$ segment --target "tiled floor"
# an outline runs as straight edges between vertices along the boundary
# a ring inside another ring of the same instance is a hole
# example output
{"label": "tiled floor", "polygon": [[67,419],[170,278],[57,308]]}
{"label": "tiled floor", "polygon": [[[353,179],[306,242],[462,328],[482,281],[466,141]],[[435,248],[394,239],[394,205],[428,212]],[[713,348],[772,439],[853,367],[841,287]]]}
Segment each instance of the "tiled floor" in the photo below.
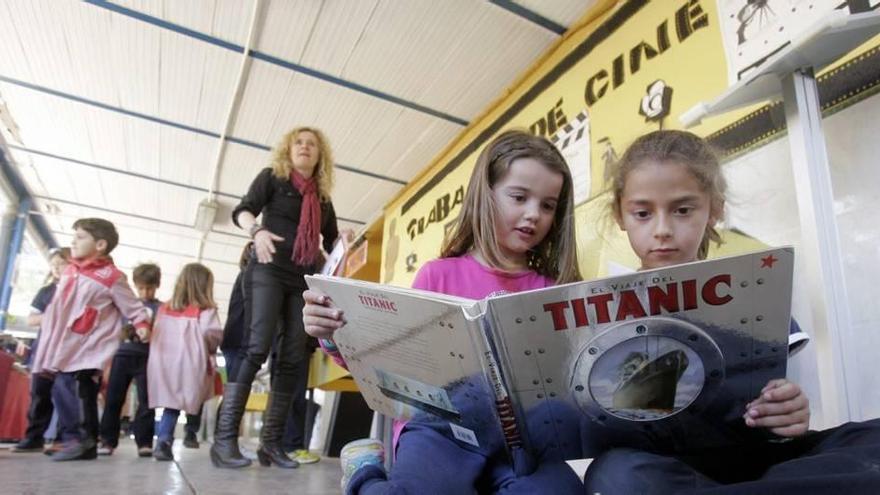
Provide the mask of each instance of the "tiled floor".
{"label": "tiled floor", "polygon": [[[213,468],[209,458],[209,444],[203,443],[200,449],[186,449],[176,442],[174,452],[176,460],[172,462],[158,462],[150,458],[137,458],[133,441],[125,440],[111,457],[99,457],[96,461],[53,462],[43,454],[13,454],[6,448],[0,449],[0,494],[83,494],[87,495],[152,494],[232,494],[237,495],[286,493],[325,495],[340,493],[339,482],[341,474],[338,459],[325,458],[316,464],[304,465],[297,469],[263,468],[256,463],[242,470],[225,470]],[[252,452],[257,446],[248,445]]]}

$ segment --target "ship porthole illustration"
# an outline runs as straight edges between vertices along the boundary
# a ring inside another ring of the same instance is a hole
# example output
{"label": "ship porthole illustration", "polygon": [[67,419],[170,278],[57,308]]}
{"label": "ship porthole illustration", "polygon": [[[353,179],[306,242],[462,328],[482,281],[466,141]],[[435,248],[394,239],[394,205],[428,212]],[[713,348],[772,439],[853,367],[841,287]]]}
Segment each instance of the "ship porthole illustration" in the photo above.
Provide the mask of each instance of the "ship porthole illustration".
{"label": "ship porthole illustration", "polygon": [[637,423],[662,420],[672,416],[689,407],[698,411],[700,403],[708,401],[723,380],[724,364],[721,352],[709,335],[693,324],[677,318],[653,317],[626,321],[607,329],[587,343],[576,360],[571,387],[578,405],[595,419],[607,423]]}

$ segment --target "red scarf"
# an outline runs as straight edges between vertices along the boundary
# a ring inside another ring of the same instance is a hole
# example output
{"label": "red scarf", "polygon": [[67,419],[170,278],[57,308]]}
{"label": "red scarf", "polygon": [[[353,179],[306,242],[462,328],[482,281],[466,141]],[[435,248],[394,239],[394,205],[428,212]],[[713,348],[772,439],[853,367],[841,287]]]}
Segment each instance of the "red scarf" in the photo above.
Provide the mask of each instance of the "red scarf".
{"label": "red scarf", "polygon": [[65,285],[62,289],[62,298],[63,304],[67,305],[71,293],[76,283],[77,274],[84,271],[93,271],[104,267],[108,265],[112,265],[112,260],[108,257],[102,256],[95,258],[71,258],[65,272],[68,277]]}
{"label": "red scarf", "polygon": [[290,175],[292,185],[299,191],[302,197],[301,212],[292,254],[292,259],[298,266],[311,266],[317,263],[320,251],[319,246],[319,234],[321,219],[320,203],[317,192],[318,183],[314,176],[307,179],[295,170]]}

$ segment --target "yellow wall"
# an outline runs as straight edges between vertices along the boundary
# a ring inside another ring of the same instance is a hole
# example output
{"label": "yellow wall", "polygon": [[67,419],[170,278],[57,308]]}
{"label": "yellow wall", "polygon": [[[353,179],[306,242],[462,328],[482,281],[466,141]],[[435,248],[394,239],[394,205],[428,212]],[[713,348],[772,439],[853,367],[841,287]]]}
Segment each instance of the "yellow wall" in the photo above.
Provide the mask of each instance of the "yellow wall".
{"label": "yellow wall", "polygon": [[[566,151],[583,156],[569,159],[573,174],[590,178],[589,196],[576,209],[578,244],[583,276],[603,275],[607,261],[633,266],[636,260],[619,230],[607,219],[606,175],[603,154],[608,140],[619,156],[636,136],[655,129],[681,127],[677,117],[699,102],[713,99],[735,81],[735,63],[729,28],[724,39],[716,0],[633,0],[617,3],[608,1],[600,3],[488,111],[468,127],[434,162],[423,175],[407,187],[385,210],[382,282],[408,286],[420,265],[438,255],[446,226],[458,215],[459,204],[480,149],[499,131],[512,127],[528,128],[552,138],[549,121],[563,118],[571,124],[581,112],[588,114],[589,134]],[[667,118],[651,121],[638,112],[648,87],[660,78],[673,90]],[[751,108],[710,119],[692,130],[704,136],[723,128],[756,108]],[[761,245],[757,241],[729,232],[722,253],[736,252]],[[622,76],[612,83],[615,67],[623,67]],[[876,39],[866,44],[863,49],[877,45]]]}

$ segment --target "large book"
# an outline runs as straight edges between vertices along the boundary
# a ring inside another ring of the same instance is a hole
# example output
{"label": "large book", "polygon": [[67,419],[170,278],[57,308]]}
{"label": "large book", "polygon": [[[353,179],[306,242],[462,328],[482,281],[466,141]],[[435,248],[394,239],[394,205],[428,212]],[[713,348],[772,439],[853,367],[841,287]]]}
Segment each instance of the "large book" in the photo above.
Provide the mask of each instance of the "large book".
{"label": "large book", "polygon": [[714,447],[737,442],[750,432],[741,419],[747,405],[771,379],[785,377],[790,324],[793,260],[792,248],[776,248],[753,253],[476,300],[333,277],[307,276],[309,287],[325,292],[344,313],[347,324],[335,333],[335,341],[368,404],[374,410],[399,419],[429,421],[443,428],[466,448],[482,448],[501,437],[515,460],[539,447],[558,446],[583,439],[572,438],[574,423],[580,436],[611,438],[611,444],[625,444],[624,439],[647,435],[679,446]]}

